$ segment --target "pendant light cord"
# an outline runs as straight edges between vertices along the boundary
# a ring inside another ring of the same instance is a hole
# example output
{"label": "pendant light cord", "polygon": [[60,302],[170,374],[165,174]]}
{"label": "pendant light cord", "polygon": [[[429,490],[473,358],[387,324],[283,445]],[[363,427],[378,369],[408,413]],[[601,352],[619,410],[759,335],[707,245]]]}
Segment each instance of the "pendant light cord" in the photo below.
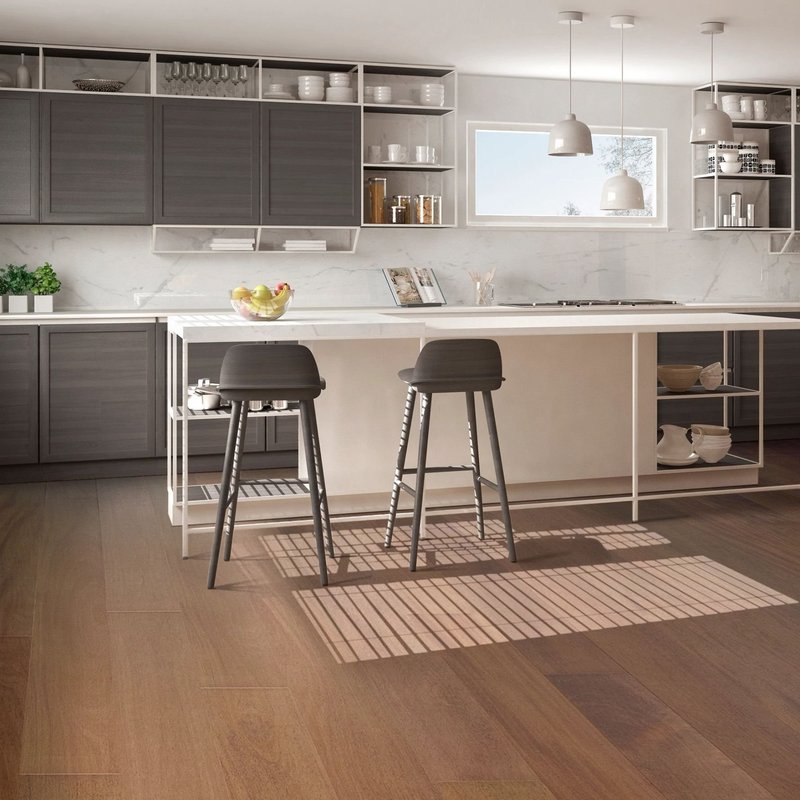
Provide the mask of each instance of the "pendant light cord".
{"label": "pendant light cord", "polygon": [[620,76],[620,134],[621,156],[621,164],[620,168],[622,172],[625,168],[624,153],[624,25],[620,25]]}
{"label": "pendant light cord", "polygon": [[714,99],[714,103],[718,103],[718,90],[714,83],[714,35],[713,31],[710,36],[711,42],[711,82]]}
{"label": "pendant light cord", "polygon": [[572,33],[574,20],[570,20],[569,23],[569,95],[569,113],[572,114]]}

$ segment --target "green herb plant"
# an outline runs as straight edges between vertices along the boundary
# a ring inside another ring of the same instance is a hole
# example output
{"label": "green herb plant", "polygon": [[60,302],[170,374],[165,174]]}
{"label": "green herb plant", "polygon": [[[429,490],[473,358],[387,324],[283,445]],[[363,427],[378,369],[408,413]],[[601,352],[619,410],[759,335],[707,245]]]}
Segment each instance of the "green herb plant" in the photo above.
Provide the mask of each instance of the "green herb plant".
{"label": "green herb plant", "polygon": [[61,289],[61,282],[51,264],[46,261],[44,264],[36,268],[32,274],[32,283],[31,289],[34,295],[54,295]]}
{"label": "green herb plant", "polygon": [[28,294],[32,290],[33,274],[27,270],[27,265],[18,265],[8,264],[4,274],[7,292],[10,295],[19,296]]}
{"label": "green herb plant", "polygon": [[8,294],[8,284],[5,269],[0,270],[0,298],[4,295]]}

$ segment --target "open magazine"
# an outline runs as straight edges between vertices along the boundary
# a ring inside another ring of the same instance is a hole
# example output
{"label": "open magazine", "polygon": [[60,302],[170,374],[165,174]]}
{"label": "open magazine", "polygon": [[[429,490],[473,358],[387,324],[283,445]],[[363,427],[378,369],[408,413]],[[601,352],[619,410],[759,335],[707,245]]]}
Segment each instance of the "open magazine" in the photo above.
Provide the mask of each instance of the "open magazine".
{"label": "open magazine", "polygon": [[391,290],[396,304],[401,306],[412,305],[441,305],[445,303],[443,295],[432,269],[424,267],[403,267],[399,268],[384,268],[383,272]]}

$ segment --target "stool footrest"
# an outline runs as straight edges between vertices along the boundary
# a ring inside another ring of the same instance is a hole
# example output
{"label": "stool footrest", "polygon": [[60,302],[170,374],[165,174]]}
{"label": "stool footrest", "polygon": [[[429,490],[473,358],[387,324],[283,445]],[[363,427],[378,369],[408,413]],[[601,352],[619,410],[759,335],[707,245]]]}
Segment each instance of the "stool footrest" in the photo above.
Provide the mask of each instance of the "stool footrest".
{"label": "stool footrest", "polygon": [[396,484],[399,488],[403,490],[413,497],[416,497],[416,490],[408,484],[402,481],[397,481]]}
{"label": "stool footrest", "polygon": [[[474,467],[471,465],[451,465],[453,466],[430,467],[425,468],[425,474],[436,473],[443,473],[463,471],[474,471]],[[402,474],[418,474],[418,469],[414,468],[407,468],[402,470]]]}
{"label": "stool footrest", "polygon": [[490,480],[482,476],[478,476],[478,479],[482,485],[486,486],[496,491],[500,491],[497,483]]}

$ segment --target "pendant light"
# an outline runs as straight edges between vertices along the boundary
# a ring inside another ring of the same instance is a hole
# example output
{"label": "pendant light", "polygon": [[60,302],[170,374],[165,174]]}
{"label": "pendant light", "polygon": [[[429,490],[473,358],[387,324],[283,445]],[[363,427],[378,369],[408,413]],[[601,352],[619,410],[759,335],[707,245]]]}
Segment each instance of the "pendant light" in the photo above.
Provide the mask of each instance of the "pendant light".
{"label": "pendant light", "polygon": [[715,144],[720,141],[729,141],[734,139],[732,122],[730,116],[723,111],[718,109],[717,100],[718,91],[714,83],[714,35],[724,33],[724,24],[720,22],[704,22],[701,26],[701,33],[711,36],[711,83],[714,101],[707,104],[704,110],[696,113],[693,119],[690,140],[691,144]]}
{"label": "pendant light", "polygon": [[552,156],[584,156],[593,154],[592,138],[588,126],[578,120],[572,112],[572,29],[573,25],[583,23],[583,13],[575,11],[559,12],[558,19],[559,23],[569,25],[569,113],[563,120],[554,125],[550,132],[548,154]]}
{"label": "pendant light", "polygon": [[629,175],[625,169],[624,146],[624,29],[634,27],[634,16],[612,16],[610,22],[611,28],[619,28],[620,32],[620,172],[606,180],[602,189],[600,208],[604,210],[639,210],[644,209],[643,189],[639,181]]}

